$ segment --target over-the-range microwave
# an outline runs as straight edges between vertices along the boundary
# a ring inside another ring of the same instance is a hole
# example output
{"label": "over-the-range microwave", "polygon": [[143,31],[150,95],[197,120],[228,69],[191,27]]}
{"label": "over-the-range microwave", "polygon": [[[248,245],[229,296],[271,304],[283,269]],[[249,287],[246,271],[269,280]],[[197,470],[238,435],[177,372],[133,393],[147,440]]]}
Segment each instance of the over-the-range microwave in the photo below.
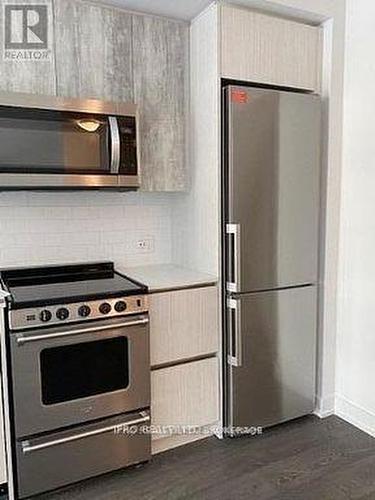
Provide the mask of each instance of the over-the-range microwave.
{"label": "over-the-range microwave", "polygon": [[91,99],[71,99],[15,93],[0,93],[0,190],[13,189],[88,189],[92,188],[135,189],[139,187],[138,130],[137,109],[136,104],[114,103]]}

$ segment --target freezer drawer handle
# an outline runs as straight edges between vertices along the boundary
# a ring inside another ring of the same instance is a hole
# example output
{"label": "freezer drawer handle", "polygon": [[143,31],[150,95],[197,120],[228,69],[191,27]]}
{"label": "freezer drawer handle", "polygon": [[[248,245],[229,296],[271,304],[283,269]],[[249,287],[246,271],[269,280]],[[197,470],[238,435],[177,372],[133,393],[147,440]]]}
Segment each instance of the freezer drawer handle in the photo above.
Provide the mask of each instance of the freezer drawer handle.
{"label": "freezer drawer handle", "polygon": [[145,316],[144,318],[136,320],[120,323],[108,325],[104,325],[95,327],[87,328],[77,329],[61,332],[50,334],[41,335],[29,336],[18,335],[16,340],[18,345],[22,345],[26,343],[41,341],[51,339],[68,337],[83,334],[97,332],[105,330],[117,329],[119,328],[135,326],[148,324],[149,320]]}
{"label": "freezer drawer handle", "polygon": [[[233,366],[238,367],[242,366],[242,352],[241,319],[241,301],[230,298],[227,301],[227,307],[229,311],[228,320],[228,325],[230,333],[230,339],[229,337],[230,347],[228,357],[228,364]],[[234,319],[232,314],[231,314],[234,310]]]}
{"label": "freezer drawer handle", "polygon": [[241,249],[240,238],[240,224],[226,224],[226,234],[232,236],[234,240],[234,244],[230,248],[230,258],[229,267],[234,270],[229,273],[228,279],[226,286],[228,292],[240,292],[240,253]]}
{"label": "freezer drawer handle", "polygon": [[127,426],[132,426],[144,423],[150,421],[150,416],[145,413],[146,412],[141,412],[141,417],[130,421],[124,422],[120,424],[113,425],[90,431],[84,432],[79,434],[68,436],[64,438],[54,440],[39,444],[34,445],[30,445],[28,440],[22,443],[22,453],[25,454],[51,447],[91,437],[97,435],[109,432],[114,431],[119,428]]}

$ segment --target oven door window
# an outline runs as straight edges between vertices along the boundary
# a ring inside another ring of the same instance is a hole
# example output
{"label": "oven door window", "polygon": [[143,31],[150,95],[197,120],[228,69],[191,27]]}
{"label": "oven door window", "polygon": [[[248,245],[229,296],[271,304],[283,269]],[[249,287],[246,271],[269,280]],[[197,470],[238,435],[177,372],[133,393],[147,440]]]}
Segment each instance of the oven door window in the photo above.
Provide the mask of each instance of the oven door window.
{"label": "oven door window", "polygon": [[75,174],[97,174],[104,175],[110,173],[110,141],[109,122],[106,116],[42,110],[32,110],[12,108],[2,108],[0,119],[0,172],[4,173]]}
{"label": "oven door window", "polygon": [[127,388],[129,384],[129,352],[128,339],[124,337],[116,337],[109,339],[80,343],[44,349],[40,354],[41,386],[43,405],[50,405],[111,392]]}

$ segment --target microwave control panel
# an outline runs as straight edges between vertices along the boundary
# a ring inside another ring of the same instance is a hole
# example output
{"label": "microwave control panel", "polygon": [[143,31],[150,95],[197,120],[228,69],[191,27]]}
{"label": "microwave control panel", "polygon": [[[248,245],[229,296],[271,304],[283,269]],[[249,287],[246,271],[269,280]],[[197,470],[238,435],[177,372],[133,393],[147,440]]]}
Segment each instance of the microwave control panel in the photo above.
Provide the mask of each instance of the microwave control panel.
{"label": "microwave control panel", "polygon": [[138,170],[137,159],[137,141],[136,118],[128,116],[126,117],[117,117],[119,129],[121,149],[120,150],[120,175],[136,175]]}

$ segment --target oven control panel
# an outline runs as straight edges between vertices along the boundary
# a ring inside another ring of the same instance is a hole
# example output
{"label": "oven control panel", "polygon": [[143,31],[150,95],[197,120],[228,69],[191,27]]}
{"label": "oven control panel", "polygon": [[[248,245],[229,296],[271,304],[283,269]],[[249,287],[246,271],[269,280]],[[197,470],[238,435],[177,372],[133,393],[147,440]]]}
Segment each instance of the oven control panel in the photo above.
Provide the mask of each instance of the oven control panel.
{"label": "oven control panel", "polygon": [[78,322],[102,319],[134,314],[148,312],[148,301],[146,295],[136,295],[120,298],[116,298],[59,305],[48,306],[36,308],[21,309],[11,310],[9,315],[10,329],[15,330],[62,324],[73,322]]}

